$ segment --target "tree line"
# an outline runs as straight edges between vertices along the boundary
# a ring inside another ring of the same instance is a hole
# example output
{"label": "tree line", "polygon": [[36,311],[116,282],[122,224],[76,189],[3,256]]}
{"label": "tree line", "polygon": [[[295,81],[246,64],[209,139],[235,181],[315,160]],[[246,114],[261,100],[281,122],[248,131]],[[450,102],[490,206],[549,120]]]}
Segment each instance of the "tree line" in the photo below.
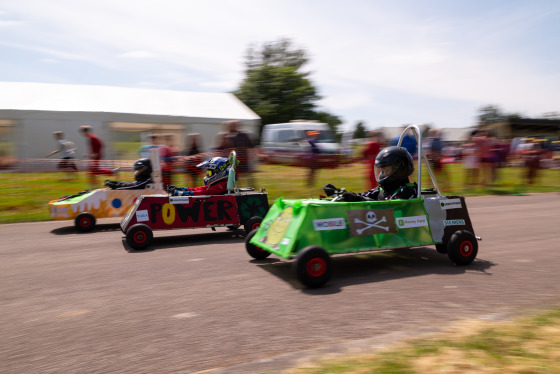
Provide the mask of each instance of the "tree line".
{"label": "tree line", "polygon": [[[309,61],[308,53],[303,49],[295,47],[289,38],[282,38],[276,41],[266,42],[262,46],[250,45],[245,54],[245,76],[237,90],[233,92],[243,103],[261,117],[261,126],[273,123],[282,123],[294,120],[314,120],[328,124],[334,134],[338,134],[338,126],[342,124],[342,119],[336,115],[319,109],[317,103],[321,98],[315,85],[311,80],[309,71],[304,70]],[[505,113],[497,105],[485,105],[480,108],[477,115],[478,121],[488,124],[514,119],[520,119],[524,118],[520,113]],[[367,132],[364,121],[357,121],[355,127],[354,138],[364,138]],[[560,119],[560,112],[544,113],[543,118]]]}

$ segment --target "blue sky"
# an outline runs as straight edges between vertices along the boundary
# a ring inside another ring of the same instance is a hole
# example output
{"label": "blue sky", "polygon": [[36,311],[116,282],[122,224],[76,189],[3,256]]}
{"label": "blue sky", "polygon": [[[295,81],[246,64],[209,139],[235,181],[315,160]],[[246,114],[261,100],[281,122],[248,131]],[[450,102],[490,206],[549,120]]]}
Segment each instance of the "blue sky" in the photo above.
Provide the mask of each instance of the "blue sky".
{"label": "blue sky", "polygon": [[176,0],[98,0],[94,2],[67,0],[40,1],[36,0],[0,0],[0,81],[12,81],[119,86],[209,92],[227,92],[235,90],[243,79],[244,55],[248,47],[288,37],[298,47],[307,50],[311,60],[308,66],[312,80],[322,96],[321,108],[342,118],[346,128],[353,128],[360,119],[370,128],[428,123],[438,127],[467,127],[475,124],[478,110],[483,105],[496,105],[506,112],[515,112],[530,117],[539,117],[548,112],[560,112],[560,1],[529,0],[525,1],[489,0],[460,1],[428,0],[423,1],[329,0],[212,0],[198,1]]}

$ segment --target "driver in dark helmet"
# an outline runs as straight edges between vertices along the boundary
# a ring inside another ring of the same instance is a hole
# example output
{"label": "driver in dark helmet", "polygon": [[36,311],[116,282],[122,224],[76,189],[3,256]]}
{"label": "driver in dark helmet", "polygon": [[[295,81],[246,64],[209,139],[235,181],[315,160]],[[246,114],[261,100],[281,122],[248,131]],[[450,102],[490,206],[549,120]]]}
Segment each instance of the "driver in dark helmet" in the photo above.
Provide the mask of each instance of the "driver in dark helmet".
{"label": "driver in dark helmet", "polygon": [[130,182],[116,181],[106,180],[105,185],[111,189],[120,190],[145,189],[147,184],[154,183],[151,178],[152,168],[150,160],[147,158],[143,158],[136,161],[133,166],[134,174],[135,181]]}
{"label": "driver in dark helmet", "polygon": [[[407,199],[411,199],[417,197],[417,183],[410,183],[409,177],[414,171],[413,161],[409,152],[403,147],[392,146],[382,149],[376,158],[374,166],[375,177],[380,187],[361,193],[345,192],[342,201],[357,201],[380,200]],[[331,184],[328,184],[323,188],[328,197],[334,195],[338,189]]]}

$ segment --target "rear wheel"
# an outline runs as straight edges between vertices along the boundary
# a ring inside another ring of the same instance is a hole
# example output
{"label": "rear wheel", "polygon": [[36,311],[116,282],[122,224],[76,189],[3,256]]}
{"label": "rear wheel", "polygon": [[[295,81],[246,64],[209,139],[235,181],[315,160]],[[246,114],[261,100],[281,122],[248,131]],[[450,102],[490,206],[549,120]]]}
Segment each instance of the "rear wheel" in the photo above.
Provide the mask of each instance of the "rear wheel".
{"label": "rear wheel", "polygon": [[450,260],[457,265],[468,265],[476,258],[478,250],[478,245],[476,237],[472,233],[462,230],[454,233],[451,238],[447,247]]}
{"label": "rear wheel", "polygon": [[261,248],[250,243],[250,241],[254,236],[258,230],[259,229],[255,229],[250,232],[246,237],[245,243],[246,249],[248,254],[255,259],[260,260],[264,259],[270,256],[271,253],[262,249]]}
{"label": "rear wheel", "polygon": [[244,225],[244,229],[247,235],[252,231],[259,228],[263,218],[256,216],[252,216],[254,217],[249,218]]}
{"label": "rear wheel", "polygon": [[294,264],[296,276],[303,284],[310,288],[315,288],[323,286],[330,278],[331,272],[331,262],[329,254],[321,247],[317,246],[310,246],[301,250]]}
{"label": "rear wheel", "polygon": [[147,225],[143,224],[135,224],[127,231],[126,236],[126,240],[129,246],[136,250],[145,249],[151,242],[153,238],[153,233],[151,229]]}
{"label": "rear wheel", "polygon": [[89,232],[95,227],[96,221],[95,217],[90,213],[81,213],[76,217],[75,221],[75,225],[76,229],[82,232]]}

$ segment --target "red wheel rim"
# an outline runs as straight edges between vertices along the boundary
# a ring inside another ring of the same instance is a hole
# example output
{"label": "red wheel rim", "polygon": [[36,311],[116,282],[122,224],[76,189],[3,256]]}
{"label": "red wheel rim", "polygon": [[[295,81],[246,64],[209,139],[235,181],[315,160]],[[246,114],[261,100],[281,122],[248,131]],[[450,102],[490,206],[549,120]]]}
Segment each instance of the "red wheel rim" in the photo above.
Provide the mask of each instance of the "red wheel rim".
{"label": "red wheel rim", "polygon": [[80,221],[80,225],[85,228],[90,226],[91,222],[92,221],[88,218],[82,218]]}
{"label": "red wheel rim", "polygon": [[143,231],[139,231],[135,233],[133,237],[135,242],[140,244],[141,243],[145,242],[147,238],[147,236]]}
{"label": "red wheel rim", "polygon": [[460,252],[462,256],[467,257],[471,255],[473,251],[473,247],[472,243],[468,240],[466,240],[462,242],[460,246]]}
{"label": "red wheel rim", "polygon": [[323,258],[315,257],[317,258],[313,258],[307,263],[306,268],[307,272],[310,276],[317,277],[322,276],[325,272],[327,267],[326,262]]}
{"label": "red wheel rim", "polygon": [[256,229],[260,227],[260,222],[256,222],[258,223],[254,223],[251,228],[252,230]]}

